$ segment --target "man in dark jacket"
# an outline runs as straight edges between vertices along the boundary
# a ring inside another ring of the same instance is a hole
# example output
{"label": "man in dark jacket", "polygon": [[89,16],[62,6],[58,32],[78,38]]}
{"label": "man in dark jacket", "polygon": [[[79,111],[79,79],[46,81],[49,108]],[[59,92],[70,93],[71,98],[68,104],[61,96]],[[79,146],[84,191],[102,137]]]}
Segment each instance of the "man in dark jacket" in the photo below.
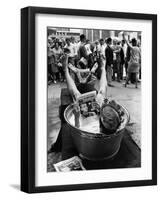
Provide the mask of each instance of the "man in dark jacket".
{"label": "man in dark jacket", "polygon": [[112,44],[112,40],[113,39],[110,38],[106,39],[106,42],[107,46],[105,50],[106,63],[106,67],[107,77],[108,86],[113,87],[112,83],[111,85],[112,79],[112,74],[113,60],[113,51],[110,46]]}

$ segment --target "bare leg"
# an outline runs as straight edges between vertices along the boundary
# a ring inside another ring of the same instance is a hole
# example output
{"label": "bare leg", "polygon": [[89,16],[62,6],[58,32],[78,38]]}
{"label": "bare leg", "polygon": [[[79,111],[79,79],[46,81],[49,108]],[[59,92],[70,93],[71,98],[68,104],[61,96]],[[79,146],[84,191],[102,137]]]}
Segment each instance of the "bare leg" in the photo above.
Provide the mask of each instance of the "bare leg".
{"label": "bare leg", "polygon": [[128,71],[126,79],[125,86],[126,87],[128,82],[130,79],[130,73]]}
{"label": "bare leg", "polygon": [[138,78],[138,73],[135,73],[136,78],[134,79],[136,80],[135,83],[135,88],[137,88]]}

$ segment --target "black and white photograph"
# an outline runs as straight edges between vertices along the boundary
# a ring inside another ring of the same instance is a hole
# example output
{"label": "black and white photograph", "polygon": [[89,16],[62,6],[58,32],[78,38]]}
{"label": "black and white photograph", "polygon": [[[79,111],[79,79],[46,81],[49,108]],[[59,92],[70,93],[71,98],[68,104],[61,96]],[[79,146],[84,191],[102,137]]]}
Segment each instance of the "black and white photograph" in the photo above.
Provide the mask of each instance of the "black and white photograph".
{"label": "black and white photograph", "polygon": [[[141,121],[141,115],[142,63],[142,31],[122,30],[77,28],[55,27],[49,26],[46,31],[47,39],[46,47],[47,51],[47,153],[47,172],[58,172],[77,170],[81,169],[73,167],[69,170],[66,163],[74,164],[78,158],[82,166],[81,170],[93,170],[124,168],[137,168],[141,167],[141,130],[142,126]],[[66,166],[64,170],[58,170],[58,166]]]}
{"label": "black and white photograph", "polygon": [[28,192],[37,192],[94,189],[149,185],[155,185],[157,180],[156,149],[157,128],[156,121],[156,53],[156,15],[132,13],[76,10],[68,9],[30,7],[22,9],[22,77],[22,113],[22,134],[21,147],[22,153],[21,172],[22,190]]}

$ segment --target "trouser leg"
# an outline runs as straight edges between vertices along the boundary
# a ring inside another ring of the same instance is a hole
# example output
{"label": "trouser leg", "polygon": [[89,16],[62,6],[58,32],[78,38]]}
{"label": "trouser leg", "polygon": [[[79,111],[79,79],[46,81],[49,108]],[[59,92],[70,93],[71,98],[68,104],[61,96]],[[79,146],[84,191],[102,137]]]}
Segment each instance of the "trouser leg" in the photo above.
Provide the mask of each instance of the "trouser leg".
{"label": "trouser leg", "polygon": [[125,61],[125,67],[126,77],[127,75],[128,63],[129,62]]}
{"label": "trouser leg", "polygon": [[120,64],[120,79],[123,80],[123,64]]}
{"label": "trouser leg", "polygon": [[120,81],[120,64],[121,63],[117,62],[117,81]]}
{"label": "trouser leg", "polygon": [[113,68],[112,79],[115,80],[115,74],[117,71],[117,64],[115,59],[113,63]]}
{"label": "trouser leg", "polygon": [[107,66],[107,80],[108,84],[111,84],[112,80],[112,67],[111,66]]}

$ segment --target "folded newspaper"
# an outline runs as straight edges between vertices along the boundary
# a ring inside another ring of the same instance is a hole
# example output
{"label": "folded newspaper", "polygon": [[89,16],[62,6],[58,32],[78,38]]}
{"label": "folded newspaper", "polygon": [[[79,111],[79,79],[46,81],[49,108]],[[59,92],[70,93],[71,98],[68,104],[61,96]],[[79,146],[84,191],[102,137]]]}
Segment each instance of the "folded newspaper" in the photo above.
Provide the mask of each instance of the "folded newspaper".
{"label": "folded newspaper", "polygon": [[66,172],[80,170],[86,170],[83,165],[81,159],[77,156],[75,156],[71,158],[60,162],[55,164],[54,165],[55,168],[57,172]]}
{"label": "folded newspaper", "polygon": [[98,103],[96,101],[96,91],[92,91],[92,92],[85,93],[78,97],[77,101],[80,108],[80,111],[83,116],[86,117],[92,116],[99,113],[99,109],[100,111]]}

